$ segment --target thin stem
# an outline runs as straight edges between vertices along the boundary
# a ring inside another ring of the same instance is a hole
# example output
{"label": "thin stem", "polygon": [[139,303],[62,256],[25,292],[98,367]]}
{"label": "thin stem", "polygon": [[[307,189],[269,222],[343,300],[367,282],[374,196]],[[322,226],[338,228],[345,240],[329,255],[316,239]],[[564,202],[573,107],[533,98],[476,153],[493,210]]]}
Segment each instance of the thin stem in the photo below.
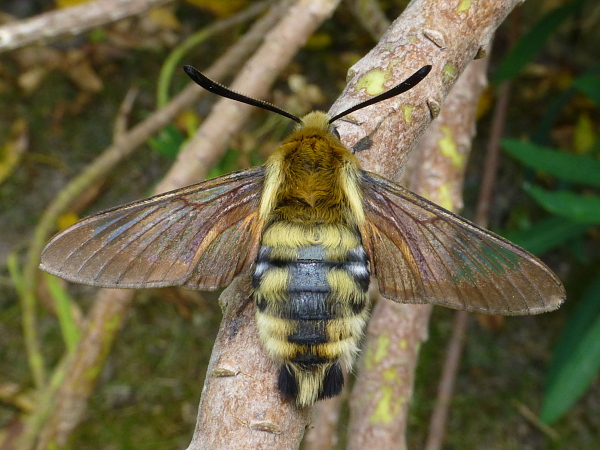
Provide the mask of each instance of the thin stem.
{"label": "thin stem", "polygon": [[[206,40],[215,34],[211,29],[213,27],[208,27],[195,32],[178,45],[169,53],[162,66],[159,74],[157,86],[157,110],[163,107],[169,102],[169,88],[174,72],[180,70],[181,61],[186,54]],[[263,12],[269,5],[271,1],[263,1],[253,4],[242,12],[245,21]]]}

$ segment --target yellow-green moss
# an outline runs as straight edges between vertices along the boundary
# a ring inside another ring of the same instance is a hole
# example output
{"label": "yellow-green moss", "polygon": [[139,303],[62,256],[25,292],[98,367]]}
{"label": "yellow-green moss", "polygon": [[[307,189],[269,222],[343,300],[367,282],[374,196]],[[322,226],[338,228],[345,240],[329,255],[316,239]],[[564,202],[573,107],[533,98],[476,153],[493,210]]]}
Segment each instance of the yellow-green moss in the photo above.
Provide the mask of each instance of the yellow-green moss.
{"label": "yellow-green moss", "polygon": [[443,155],[451,160],[452,165],[457,168],[461,168],[464,162],[464,158],[459,152],[458,154],[458,149],[453,137],[450,127],[446,126],[442,126],[440,129],[444,136],[438,140],[438,144]]}
{"label": "yellow-green moss", "polygon": [[454,206],[451,196],[450,187],[451,189],[451,182],[446,182],[439,187],[436,202],[438,204],[444,208],[449,210],[453,210]]}
{"label": "yellow-green moss", "polygon": [[402,397],[398,398],[394,398],[394,389],[390,386],[384,386],[381,390],[381,397],[375,408],[373,413],[370,418],[371,423],[380,423],[386,425],[392,422],[397,415],[401,412],[401,406],[406,399]]}
{"label": "yellow-green moss", "polygon": [[390,367],[390,368],[384,370],[382,373],[384,381],[387,383],[395,381],[398,377],[397,371],[394,367]]}
{"label": "yellow-green moss", "polygon": [[471,6],[471,0],[461,0],[457,8],[457,12],[465,12],[469,10]]}
{"label": "yellow-green moss", "polygon": [[412,120],[412,113],[414,109],[414,105],[410,105],[406,104],[408,105],[403,105],[402,107],[404,118],[407,124],[410,125]]}
{"label": "yellow-green moss", "polygon": [[444,67],[443,71],[444,73],[445,81],[448,82],[455,78],[457,73],[457,69],[455,65],[451,63],[447,63]]}
{"label": "yellow-green moss", "polygon": [[373,69],[361,77],[356,86],[357,89],[359,90],[364,88],[368,94],[373,96],[378,95],[386,91],[384,87],[384,83],[390,78],[391,74],[389,70],[385,71],[378,69]]}

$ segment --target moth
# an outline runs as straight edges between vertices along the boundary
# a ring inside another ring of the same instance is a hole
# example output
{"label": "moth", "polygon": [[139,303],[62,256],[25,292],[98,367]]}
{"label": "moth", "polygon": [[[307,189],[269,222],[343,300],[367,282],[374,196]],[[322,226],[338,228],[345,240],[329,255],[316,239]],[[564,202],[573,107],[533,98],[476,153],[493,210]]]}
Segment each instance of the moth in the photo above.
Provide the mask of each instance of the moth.
{"label": "moth", "polygon": [[298,122],[297,128],[268,159],[265,164],[95,214],[59,233],[47,244],[41,256],[41,269],[70,281],[109,288],[141,288],[180,285],[191,289],[210,290],[226,286],[237,274],[251,273],[259,337],[269,355],[280,365],[278,388],[301,408],[340,393],[344,382],[341,364],[351,365],[368,318],[369,299],[367,292],[372,277],[376,278],[382,296],[400,303],[426,303],[489,314],[516,315],[540,313],[557,309],[566,296],[561,282],[540,260],[508,241],[375,174],[362,169],[355,155],[341,141],[333,123],[343,116],[411,89],[428,74],[432,66],[425,66],[399,85],[332,118],[319,110],[299,118],[271,104],[236,93],[212,81],[190,66],[183,68],[198,85],[221,96],[273,111]]}

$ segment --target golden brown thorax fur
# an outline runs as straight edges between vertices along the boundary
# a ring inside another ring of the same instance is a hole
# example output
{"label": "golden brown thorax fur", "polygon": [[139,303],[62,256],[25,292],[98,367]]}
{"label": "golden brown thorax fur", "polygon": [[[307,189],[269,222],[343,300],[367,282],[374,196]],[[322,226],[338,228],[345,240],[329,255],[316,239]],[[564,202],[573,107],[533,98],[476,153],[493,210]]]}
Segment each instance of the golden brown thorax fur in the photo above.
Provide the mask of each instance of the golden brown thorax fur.
{"label": "golden brown thorax fur", "polygon": [[357,158],[329,131],[329,116],[321,112],[312,112],[303,118],[303,122],[296,131],[289,136],[271,157],[267,163],[267,173],[266,186],[261,208],[261,216],[265,220],[268,210],[271,220],[309,225],[342,223],[348,225],[360,225],[364,220],[358,192],[357,181],[359,168]]}

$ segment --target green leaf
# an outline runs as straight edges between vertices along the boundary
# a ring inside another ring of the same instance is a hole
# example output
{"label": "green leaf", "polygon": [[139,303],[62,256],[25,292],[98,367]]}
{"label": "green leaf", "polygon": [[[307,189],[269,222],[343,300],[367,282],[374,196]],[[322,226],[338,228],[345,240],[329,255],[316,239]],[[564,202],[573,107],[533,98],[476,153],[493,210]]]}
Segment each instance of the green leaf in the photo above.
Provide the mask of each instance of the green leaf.
{"label": "green leaf", "polygon": [[524,188],[528,194],[532,196],[543,208],[550,212],[559,216],[567,218],[579,223],[596,224],[600,224],[600,197],[594,196],[584,196],[568,191],[561,191],[553,192],[531,185],[525,185]]}
{"label": "green leaf", "polygon": [[563,22],[577,12],[584,0],[576,0],[553,10],[547,14],[526,33],[522,36],[506,57],[502,60],[492,81],[497,84],[507,81],[517,76],[520,71],[529,63],[544,46],[549,38]]}
{"label": "green leaf", "polygon": [[168,125],[154,138],[149,139],[149,146],[161,154],[173,160],[175,159],[185,139],[183,135],[172,125]]}
{"label": "green leaf", "polygon": [[8,254],[6,262],[10,278],[15,288],[20,296],[22,296],[25,290],[24,285],[23,275],[18,260],[18,254],[14,251]]}
{"label": "green leaf", "polygon": [[582,224],[557,216],[553,216],[535,224],[523,231],[507,233],[502,233],[503,236],[518,245],[530,252],[536,255],[541,255],[583,234],[590,226],[587,224]]}
{"label": "green leaf", "polygon": [[600,314],[600,275],[589,286],[582,297],[577,302],[576,307],[567,320],[563,328],[553,351],[553,355],[551,363],[546,374],[546,386],[552,385],[555,381],[561,369],[572,355],[572,351],[578,344],[585,332],[590,329],[595,320]]}
{"label": "green leaf", "polygon": [[539,123],[531,134],[531,140],[538,144],[545,144],[551,142],[550,136],[555,124],[565,107],[571,100],[575,91],[572,87],[565,91],[554,96],[550,102],[545,108],[545,113]]}
{"label": "green leaf", "polygon": [[206,179],[209,179],[228,173],[232,172],[238,169],[237,165],[239,160],[240,152],[229,147],[221,159],[209,172]]}
{"label": "green leaf", "polygon": [[575,311],[569,319],[555,349],[553,359],[547,375],[547,385],[540,415],[541,421],[548,424],[555,422],[575,403],[588,388],[600,369],[600,276],[588,290]]}
{"label": "green leaf", "polygon": [[562,179],[568,181],[600,187],[600,161],[586,155],[576,155],[541,146],[528,142],[510,139],[504,139],[500,142],[507,153],[525,165]]}
{"label": "green leaf", "polygon": [[594,101],[597,107],[600,107],[600,76],[592,74],[584,74],[576,79],[573,83],[573,87],[574,87]]}
{"label": "green leaf", "polygon": [[58,282],[57,278],[48,274],[44,274],[51,295],[56,305],[56,310],[64,341],[69,353],[73,353],[80,339],[80,333],[73,316],[71,307],[72,301],[66,292]]}

